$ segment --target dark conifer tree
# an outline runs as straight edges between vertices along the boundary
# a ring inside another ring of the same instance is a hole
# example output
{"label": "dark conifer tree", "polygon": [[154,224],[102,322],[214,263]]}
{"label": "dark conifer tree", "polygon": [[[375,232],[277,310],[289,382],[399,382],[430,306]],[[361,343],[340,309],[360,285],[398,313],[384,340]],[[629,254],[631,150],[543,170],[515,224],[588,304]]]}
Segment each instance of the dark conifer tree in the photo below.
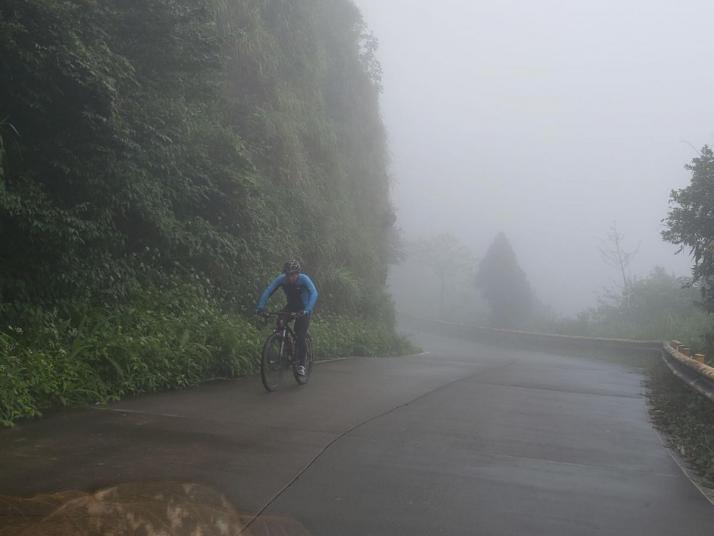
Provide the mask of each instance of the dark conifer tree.
{"label": "dark conifer tree", "polygon": [[529,316],[532,308],[533,300],[532,291],[525,274],[519,265],[515,254],[509,242],[503,233],[499,233],[483,258],[480,263],[475,282],[491,309],[491,319],[493,327],[510,328],[522,326]]}

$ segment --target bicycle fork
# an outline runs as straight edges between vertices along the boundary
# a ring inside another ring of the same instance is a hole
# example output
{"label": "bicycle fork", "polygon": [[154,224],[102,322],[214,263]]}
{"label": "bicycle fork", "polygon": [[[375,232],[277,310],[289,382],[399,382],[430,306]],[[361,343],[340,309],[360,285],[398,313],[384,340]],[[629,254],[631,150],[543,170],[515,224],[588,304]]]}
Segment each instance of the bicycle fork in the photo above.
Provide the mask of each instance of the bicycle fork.
{"label": "bicycle fork", "polygon": [[281,339],[281,344],[279,357],[282,362],[283,360],[291,362],[292,360],[290,354],[286,352],[287,348],[286,349],[287,343],[287,329],[284,328],[280,333]]}
{"label": "bicycle fork", "polygon": [[283,330],[281,334],[281,344],[279,356],[280,360],[282,360],[284,355],[286,336],[286,330]]}

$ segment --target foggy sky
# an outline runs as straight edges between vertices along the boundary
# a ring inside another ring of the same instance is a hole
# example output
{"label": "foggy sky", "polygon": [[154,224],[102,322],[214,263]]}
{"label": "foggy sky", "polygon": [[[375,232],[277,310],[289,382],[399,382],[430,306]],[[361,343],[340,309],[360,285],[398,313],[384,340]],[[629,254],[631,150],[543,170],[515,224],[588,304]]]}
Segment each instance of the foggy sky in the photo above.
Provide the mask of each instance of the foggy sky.
{"label": "foggy sky", "polygon": [[685,255],[675,256],[676,247],[660,240],[670,190],[688,185],[689,174],[684,167],[702,145],[714,143],[714,72],[710,61],[714,47],[714,2],[708,0],[659,1],[655,0],[500,1],[450,0],[355,0],[380,43],[379,56],[384,70],[382,112],[389,136],[394,199],[401,228],[409,239],[450,230],[481,256],[498,230],[506,232],[539,298],[567,314],[595,304],[597,293],[616,279],[616,273],[602,262],[598,249],[614,220],[631,248],[641,245],[632,267],[635,275],[643,275],[657,263],[679,274],[689,275],[690,259]]}

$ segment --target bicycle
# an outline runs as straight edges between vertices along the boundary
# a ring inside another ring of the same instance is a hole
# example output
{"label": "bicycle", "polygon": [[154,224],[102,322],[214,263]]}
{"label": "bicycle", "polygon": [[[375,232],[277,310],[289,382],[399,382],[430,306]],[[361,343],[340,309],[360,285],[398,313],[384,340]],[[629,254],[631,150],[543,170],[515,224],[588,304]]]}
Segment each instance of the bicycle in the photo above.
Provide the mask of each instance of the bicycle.
{"label": "bicycle", "polygon": [[297,363],[294,358],[294,354],[296,346],[296,336],[289,323],[302,316],[302,313],[278,312],[274,313],[261,313],[266,320],[271,317],[277,317],[276,325],[272,333],[267,337],[262,350],[260,370],[262,383],[268,392],[272,392],[276,390],[282,385],[284,372],[291,368],[296,382],[300,385],[308,384],[313,364],[312,342],[308,333],[306,337],[306,349],[304,361],[305,375],[298,375],[297,370]]}

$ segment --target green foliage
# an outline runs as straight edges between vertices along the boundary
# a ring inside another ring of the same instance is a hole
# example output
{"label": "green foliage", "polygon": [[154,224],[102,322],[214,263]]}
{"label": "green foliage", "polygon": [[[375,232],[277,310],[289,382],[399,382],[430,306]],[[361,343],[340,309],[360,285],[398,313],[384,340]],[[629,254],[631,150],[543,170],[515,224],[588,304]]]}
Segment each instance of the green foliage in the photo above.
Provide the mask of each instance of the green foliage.
{"label": "green foliage", "polygon": [[[658,267],[646,278],[630,281],[626,271],[630,255],[622,249],[621,238],[614,229],[610,240],[614,246],[607,257],[620,270],[623,280],[623,292],[609,296],[596,308],[581,313],[576,320],[553,321],[550,329],[581,335],[643,339],[679,339],[698,352],[706,352],[711,360],[714,355],[714,336],[712,332],[714,305],[714,254],[711,245],[714,238],[713,214],[714,208],[714,152],[706,145],[698,156],[686,167],[692,173],[690,185],[671,192],[671,209],[665,221],[667,228],[662,234],[664,239],[689,250],[694,260],[692,281],[674,277]],[[704,299],[697,303],[698,294]]]}
{"label": "green foliage", "polygon": [[[0,331],[0,424],[11,425],[15,420],[39,415],[47,409],[106,402],[137,394],[191,386],[211,378],[233,378],[256,371],[263,342],[270,326],[257,327],[239,315],[224,313],[198,286],[177,286],[173,288],[152,288],[133,298],[130,306],[96,309],[77,305],[67,315],[30,306],[4,307],[1,318],[7,327]],[[414,352],[414,348],[384,323],[328,314],[316,319],[311,326],[316,357],[398,355]],[[15,324],[7,326],[8,319],[12,319]]]}
{"label": "green foliage", "polygon": [[408,340],[395,334],[389,325],[377,321],[358,319],[337,315],[322,315],[317,321],[313,323],[310,331],[314,342],[318,357],[347,356],[396,356],[414,353],[418,350]]}
{"label": "green foliage", "polygon": [[389,202],[384,135],[377,104],[378,72],[373,43],[356,8],[348,0],[267,3],[257,0],[224,3],[211,0],[162,0],[157,2],[9,0],[0,7],[0,112],[21,134],[7,144],[0,204],[0,249],[14,253],[0,259],[0,293],[5,300],[57,305],[78,299],[123,302],[135,286],[194,273],[209,281],[212,293],[235,308],[250,310],[258,288],[285,256],[299,255],[318,282],[343,281],[348,272],[359,290],[348,298],[331,291],[320,305],[332,311],[371,315],[386,277],[394,218]]}
{"label": "green foliage", "polygon": [[0,366],[4,371],[0,417],[6,424],[20,417],[35,415],[49,408],[108,401],[135,394],[192,385],[211,377],[240,375],[254,370],[256,356],[260,348],[261,338],[255,328],[239,317],[221,312],[199,287],[182,286],[171,289],[164,288],[146,289],[127,306],[97,309],[77,305],[64,314],[31,306],[6,306],[2,312],[4,324],[13,321],[0,335]]}
{"label": "green foliage", "polygon": [[699,293],[697,289],[692,287],[688,279],[674,276],[661,267],[657,267],[646,277],[632,280],[627,290],[623,289],[621,293],[610,295],[594,308],[583,312],[574,319],[556,319],[537,325],[538,329],[559,333],[585,336],[653,340],[679,339],[696,351],[701,352],[707,349],[706,335],[709,331],[713,322],[712,316],[695,303]]}
{"label": "green foliage", "polygon": [[533,295],[525,274],[519,265],[512,247],[503,233],[499,233],[483,258],[480,263],[475,282],[491,309],[491,322],[494,327],[505,328],[510,328],[522,326],[529,316],[533,305]]}
{"label": "green foliage", "polygon": [[378,110],[379,66],[375,58],[375,44],[351,0],[286,2],[195,0],[66,0],[5,0],[0,6],[0,323],[0,345],[1,419],[6,423],[53,407],[108,400],[137,393],[189,385],[215,375],[232,376],[252,371],[262,336],[240,315],[252,310],[258,294],[287,256],[300,256],[321,290],[320,308],[340,326],[338,343],[328,328],[320,336],[329,350],[340,354],[393,352],[403,343],[393,334],[393,307],[384,290],[394,233],[394,213],[389,201],[385,138]]}
{"label": "green foliage", "polygon": [[689,250],[694,260],[693,280],[700,285],[704,304],[707,310],[714,312],[714,250],[712,246],[714,239],[714,152],[706,145],[698,157],[694,158],[687,168],[692,174],[690,183],[687,187],[671,192],[671,201],[672,207],[665,221],[667,228],[662,234],[664,239]]}

